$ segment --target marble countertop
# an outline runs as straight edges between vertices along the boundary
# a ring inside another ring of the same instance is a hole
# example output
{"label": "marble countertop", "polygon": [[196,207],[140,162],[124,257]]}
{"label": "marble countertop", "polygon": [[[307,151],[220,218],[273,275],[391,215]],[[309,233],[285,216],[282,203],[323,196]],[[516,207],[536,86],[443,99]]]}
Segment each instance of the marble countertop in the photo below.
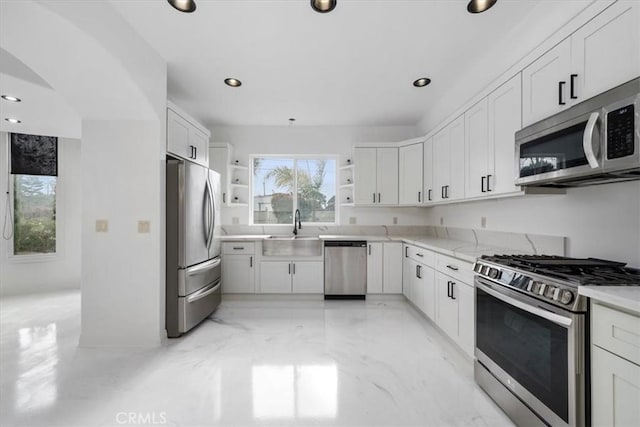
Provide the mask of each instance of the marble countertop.
{"label": "marble countertop", "polygon": [[[483,255],[490,255],[507,253],[511,254],[526,253],[508,248],[483,244],[476,244],[464,241],[442,238],[426,236],[393,236],[371,235],[319,235],[320,240],[362,240],[370,242],[402,242],[420,247],[457,258],[471,263],[475,262],[477,258]],[[269,237],[269,235],[228,235],[221,238],[225,241],[262,240]]]}
{"label": "marble countertop", "polygon": [[580,286],[578,292],[579,294],[610,305],[635,312],[640,315],[640,286]]}

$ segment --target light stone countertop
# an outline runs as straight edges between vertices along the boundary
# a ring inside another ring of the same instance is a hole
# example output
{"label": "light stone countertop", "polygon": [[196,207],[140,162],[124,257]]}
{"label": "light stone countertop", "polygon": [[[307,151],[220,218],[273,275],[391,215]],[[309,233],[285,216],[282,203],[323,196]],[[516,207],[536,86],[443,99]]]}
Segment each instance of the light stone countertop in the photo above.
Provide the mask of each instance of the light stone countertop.
{"label": "light stone countertop", "polygon": [[640,316],[640,286],[590,286],[580,286],[578,290],[579,295],[585,296],[597,301],[616,307],[632,311]]}
{"label": "light stone countertop", "polygon": [[[475,262],[477,258],[483,255],[527,253],[513,249],[483,244],[475,244],[471,242],[428,236],[392,236],[370,235],[319,235],[320,240],[362,240],[370,242],[401,242],[413,245],[462,260],[471,263]],[[230,241],[263,240],[269,237],[269,235],[227,235],[221,237],[222,241]]]}

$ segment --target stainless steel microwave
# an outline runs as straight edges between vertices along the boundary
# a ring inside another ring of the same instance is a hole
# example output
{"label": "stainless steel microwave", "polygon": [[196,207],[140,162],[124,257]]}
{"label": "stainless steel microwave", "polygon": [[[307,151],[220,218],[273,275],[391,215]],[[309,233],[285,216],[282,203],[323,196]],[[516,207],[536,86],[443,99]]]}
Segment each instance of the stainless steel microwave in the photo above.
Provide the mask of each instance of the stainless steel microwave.
{"label": "stainless steel microwave", "polygon": [[640,77],[628,82],[576,105],[564,111],[516,132],[516,184],[522,186],[572,187],[640,179]]}

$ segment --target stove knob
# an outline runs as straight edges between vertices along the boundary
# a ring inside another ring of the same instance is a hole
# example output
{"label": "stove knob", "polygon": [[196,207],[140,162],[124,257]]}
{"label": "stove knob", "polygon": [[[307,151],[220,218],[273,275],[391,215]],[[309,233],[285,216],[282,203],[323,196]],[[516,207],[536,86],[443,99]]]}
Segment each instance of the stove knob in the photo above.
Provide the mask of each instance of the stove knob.
{"label": "stove knob", "polygon": [[544,292],[544,296],[549,299],[553,299],[553,297],[557,288],[553,286],[547,285]]}
{"label": "stove knob", "polygon": [[490,268],[488,273],[489,277],[495,279],[499,279],[501,271],[495,268]]}
{"label": "stove knob", "polygon": [[543,283],[538,281],[534,281],[531,287],[530,292],[531,292],[535,294],[541,294],[541,288],[543,293],[544,289],[543,286],[544,284]]}
{"label": "stove knob", "polygon": [[570,304],[573,301],[574,297],[574,296],[572,292],[568,290],[561,291],[560,302],[566,305]]}

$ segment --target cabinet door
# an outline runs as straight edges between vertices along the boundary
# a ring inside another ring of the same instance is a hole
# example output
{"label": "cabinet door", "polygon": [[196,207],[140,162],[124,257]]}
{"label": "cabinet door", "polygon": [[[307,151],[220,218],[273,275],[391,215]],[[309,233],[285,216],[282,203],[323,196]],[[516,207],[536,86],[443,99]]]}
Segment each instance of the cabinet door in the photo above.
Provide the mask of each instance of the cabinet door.
{"label": "cabinet door", "polygon": [[189,143],[194,147],[194,151],[193,160],[197,163],[209,168],[208,155],[208,149],[209,139],[207,135],[196,128],[192,126],[189,131]]}
{"label": "cabinet door", "polygon": [[592,423],[593,427],[616,426],[640,426],[640,367],[599,347],[591,345],[591,359]]}
{"label": "cabinet door", "polygon": [[488,188],[489,194],[499,194],[515,192],[519,189],[515,184],[516,175],[515,166],[515,132],[522,128],[521,123],[522,100],[521,89],[521,74],[519,73],[489,95],[488,99],[489,113],[489,146],[488,150],[490,154],[489,165]]}
{"label": "cabinet door", "polygon": [[[523,87],[523,127],[531,124],[563,110],[571,103],[569,90],[570,82],[571,52],[571,42],[568,38],[553,48],[522,71]],[[559,84],[564,81],[564,85]]]}
{"label": "cabinet door", "polygon": [[303,261],[305,262],[294,261],[292,267],[292,276],[293,280],[292,285],[292,289],[293,293],[309,293],[322,294],[324,291],[324,267],[323,262],[317,261],[313,262]]}
{"label": "cabinet door", "polygon": [[356,186],[355,203],[361,205],[370,205],[377,202],[376,174],[377,172],[377,152],[376,148],[355,148],[354,152],[355,166],[355,184]]}
{"label": "cabinet door", "polygon": [[403,244],[402,263],[403,267],[402,274],[402,291],[405,297],[410,301],[412,300],[411,291],[412,287],[411,282],[413,279],[412,260],[406,256],[407,252],[407,246]]}
{"label": "cabinet door", "polygon": [[228,181],[227,172],[230,159],[229,158],[229,149],[226,147],[209,147],[209,168],[219,173],[221,177],[222,202],[226,204],[228,201]]}
{"label": "cabinet door", "polygon": [[437,323],[444,332],[453,339],[457,341],[458,331],[458,300],[450,297],[451,282],[455,282],[450,277],[436,271],[436,294],[437,304],[436,313]]}
{"label": "cabinet door", "polygon": [[292,289],[292,264],[289,262],[272,262],[260,262],[260,280],[259,287],[260,293],[291,293]]}
{"label": "cabinet door", "polygon": [[368,243],[367,250],[367,293],[374,294],[381,294],[383,291],[383,243]]}
{"label": "cabinet door", "polygon": [[574,94],[577,98],[576,102],[580,102],[632,79],[640,75],[640,3],[631,1],[618,1],[575,32],[571,37],[572,72],[576,74]]}
{"label": "cabinet door", "polygon": [[448,126],[433,137],[433,147],[434,183],[434,188],[432,194],[434,201],[440,201],[444,200],[444,192],[445,186],[450,184],[449,180],[450,164],[450,130]]}
{"label": "cabinet door", "polygon": [[388,294],[400,294],[403,292],[402,281],[402,273],[403,275],[402,264],[403,257],[402,250],[402,243],[383,243],[383,293]]}
{"label": "cabinet door", "polygon": [[423,294],[423,310],[426,315],[431,319],[435,321],[436,317],[436,307],[435,270],[429,267],[424,266],[422,270]]}
{"label": "cabinet door", "polygon": [[377,196],[378,203],[382,205],[398,205],[398,180],[399,176],[398,163],[398,148],[377,148]]}
{"label": "cabinet door", "polygon": [[473,357],[475,348],[475,304],[474,302],[475,296],[473,287],[457,280],[453,286],[453,293],[458,302],[458,344],[469,356]]}
{"label": "cabinet door", "polygon": [[167,108],[167,151],[182,158],[193,160],[193,152],[190,145],[189,138],[189,132],[191,127],[190,123],[172,110]]}
{"label": "cabinet door", "polygon": [[222,293],[255,293],[254,283],[255,279],[254,259],[254,255],[224,255],[222,261]]}
{"label": "cabinet door", "polygon": [[425,312],[425,270],[427,269],[424,265],[414,262],[412,286],[412,301],[421,311]]}
{"label": "cabinet door", "polygon": [[489,167],[489,124],[488,99],[485,98],[465,112],[465,159],[467,167],[466,174],[466,197],[472,197],[484,196],[487,191],[486,183]]}
{"label": "cabinet door", "polygon": [[423,145],[423,192],[422,197],[424,205],[433,202],[435,194],[434,193],[434,163],[433,158],[434,154],[433,145],[433,138],[429,138]]}
{"label": "cabinet door", "polygon": [[450,166],[449,175],[449,187],[445,190],[445,194],[448,200],[456,200],[465,198],[465,179],[466,169],[464,153],[465,137],[465,125],[464,114],[452,123],[450,127],[450,147],[449,162]]}
{"label": "cabinet door", "polygon": [[399,148],[399,203],[402,205],[416,205],[422,202],[423,193],[423,144],[419,143]]}

